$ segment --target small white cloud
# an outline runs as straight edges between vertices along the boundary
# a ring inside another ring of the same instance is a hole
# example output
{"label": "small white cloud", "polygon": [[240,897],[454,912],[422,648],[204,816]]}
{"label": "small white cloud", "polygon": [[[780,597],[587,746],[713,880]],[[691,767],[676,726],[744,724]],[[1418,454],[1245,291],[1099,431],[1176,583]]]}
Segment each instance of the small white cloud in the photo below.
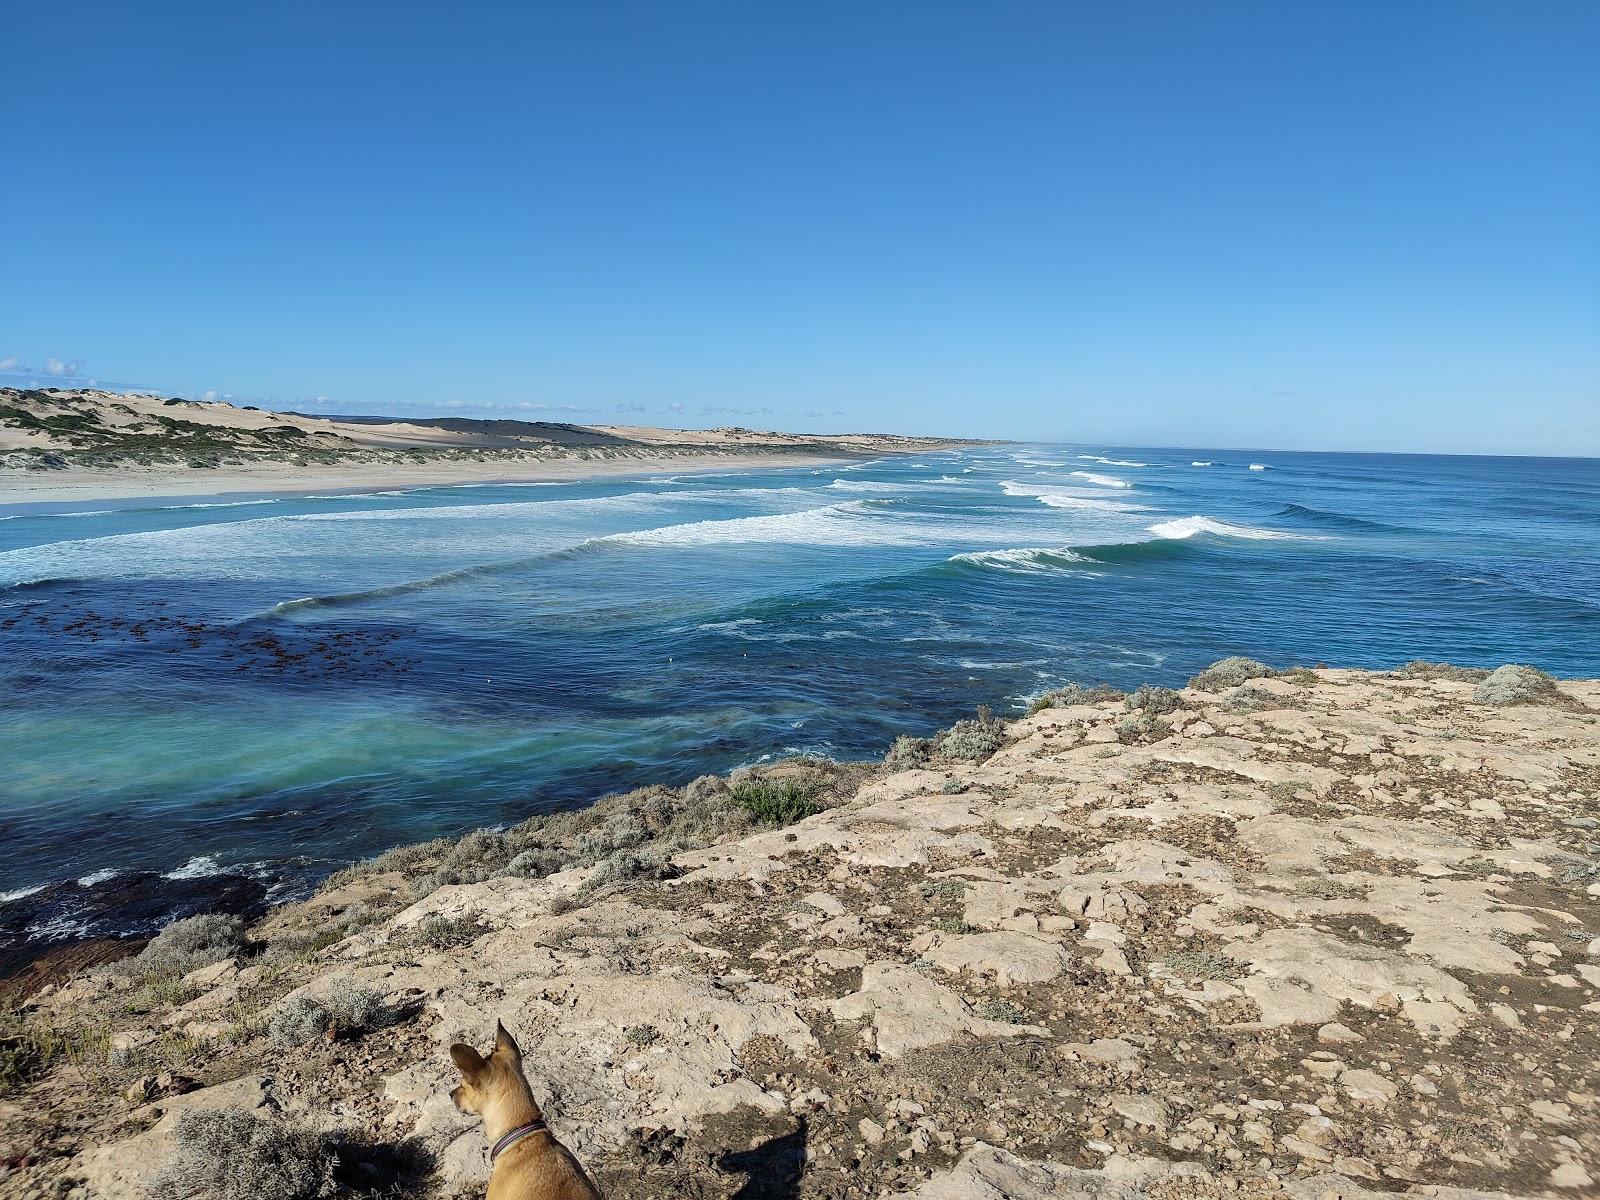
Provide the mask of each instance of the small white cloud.
{"label": "small white cloud", "polygon": [[4,358],[0,358],[0,371],[12,371],[18,368],[19,359],[15,356],[8,356]]}
{"label": "small white cloud", "polygon": [[214,390],[206,390],[199,399],[206,402],[213,402],[219,399],[218,393]]}
{"label": "small white cloud", "polygon": [[51,356],[47,359],[44,369],[46,374],[58,377],[72,377],[78,374],[81,364],[77,362],[65,362],[57,357]]}

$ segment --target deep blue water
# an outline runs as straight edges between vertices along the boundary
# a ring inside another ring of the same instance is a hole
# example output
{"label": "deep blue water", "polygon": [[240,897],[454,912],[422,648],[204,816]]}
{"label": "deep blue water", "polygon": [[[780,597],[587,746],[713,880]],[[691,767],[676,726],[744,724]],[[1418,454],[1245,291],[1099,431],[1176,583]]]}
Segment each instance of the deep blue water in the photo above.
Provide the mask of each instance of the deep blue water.
{"label": "deep blue water", "polygon": [[[1176,683],[1222,655],[1244,653],[1272,662],[1388,667],[1417,656],[1485,666],[1521,660],[1560,674],[1600,675],[1600,461],[998,446],[841,467],[536,486],[473,486],[363,495],[145,506],[102,504],[89,513],[0,508],[0,896],[68,879],[114,882],[152,870],[188,905],[195,881],[230,868],[289,885],[394,844],[498,823],[648,781],[672,782],[793,751],[874,757],[900,732],[928,732],[986,703],[1002,710],[1065,680]],[[72,896],[43,912],[0,902],[0,936],[118,928],[116,911],[83,921]],[[143,908],[125,926],[157,919]]]}

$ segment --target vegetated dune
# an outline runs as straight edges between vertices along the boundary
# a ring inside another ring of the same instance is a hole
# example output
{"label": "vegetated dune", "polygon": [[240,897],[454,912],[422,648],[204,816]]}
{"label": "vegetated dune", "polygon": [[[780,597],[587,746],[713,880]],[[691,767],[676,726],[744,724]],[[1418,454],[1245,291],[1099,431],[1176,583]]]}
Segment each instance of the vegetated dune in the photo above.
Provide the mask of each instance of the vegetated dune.
{"label": "vegetated dune", "polygon": [[403,462],[456,458],[511,462],[624,457],[647,459],[673,455],[784,454],[839,455],[909,452],[965,444],[937,438],[908,438],[891,435],[801,435],[730,428],[704,431],[624,427],[589,427],[563,423],[451,418],[403,420],[385,417],[322,417],[145,394],[81,390],[0,388],[0,468],[38,469],[173,466],[203,467],[274,462],[296,465]]}
{"label": "vegetated dune", "polygon": [[[1009,724],[984,714],[930,740],[901,739],[883,765],[792,762],[742,776],[614,796],[586,810],[388,853],[244,932],[217,918],[171,928],[139,957],[36,993],[14,1039],[13,1095],[0,1113],[0,1154],[33,1156],[7,1178],[7,1195],[133,1196],[167,1164],[199,1172],[218,1121],[253,1132],[250,1146],[292,1146],[305,1177],[419,1195],[474,1194],[488,1173],[482,1129],[450,1106],[452,1041],[486,1043],[497,1017],[519,1035],[536,1096],[611,1198],[911,1196],[924,1200],[1258,1196],[1594,1196],[1600,1174],[1600,681],[1552,681],[1525,667],[1484,673],[1419,663],[1394,673],[1267,668],[1235,658],[1179,690],[1064,689]],[[256,1159],[240,1151],[229,1170],[247,1179]]]}

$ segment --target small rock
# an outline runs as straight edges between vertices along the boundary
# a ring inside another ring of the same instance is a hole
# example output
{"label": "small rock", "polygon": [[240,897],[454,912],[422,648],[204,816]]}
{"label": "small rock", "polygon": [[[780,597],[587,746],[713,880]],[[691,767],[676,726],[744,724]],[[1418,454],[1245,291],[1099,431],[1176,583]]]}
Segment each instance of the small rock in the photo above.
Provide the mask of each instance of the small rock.
{"label": "small rock", "polygon": [[1300,1124],[1295,1131],[1295,1136],[1312,1145],[1321,1147],[1329,1145],[1336,1135],[1337,1129],[1333,1121],[1323,1116],[1309,1118]]}
{"label": "small rock", "polygon": [[1563,1103],[1541,1100],[1530,1103],[1528,1107],[1530,1113],[1545,1122],[1552,1124],[1565,1125],[1570,1123],[1571,1109],[1569,1105]]}
{"label": "small rock", "polygon": [[1331,1022],[1320,1027],[1317,1033],[1318,1041],[1324,1044],[1340,1044],[1357,1043],[1365,1040],[1362,1036],[1341,1023]]}
{"label": "small rock", "polygon": [[1122,1095],[1112,1097],[1111,1106],[1113,1111],[1136,1125],[1157,1129],[1164,1127],[1166,1123],[1164,1103],[1154,1097]]}
{"label": "small rock", "polygon": [[1521,1024],[1521,1018],[1510,1006],[1499,1003],[1490,1005],[1490,1012],[1499,1022],[1509,1028],[1518,1028]]}
{"label": "small rock", "polygon": [[1574,1160],[1567,1160],[1552,1171],[1549,1178],[1554,1187],[1573,1189],[1592,1187],[1594,1181],[1582,1164]]}
{"label": "small rock", "polygon": [[1357,1069],[1343,1071],[1338,1078],[1340,1083],[1357,1107],[1372,1108],[1382,1108],[1391,1103],[1399,1091],[1395,1084],[1372,1071]]}

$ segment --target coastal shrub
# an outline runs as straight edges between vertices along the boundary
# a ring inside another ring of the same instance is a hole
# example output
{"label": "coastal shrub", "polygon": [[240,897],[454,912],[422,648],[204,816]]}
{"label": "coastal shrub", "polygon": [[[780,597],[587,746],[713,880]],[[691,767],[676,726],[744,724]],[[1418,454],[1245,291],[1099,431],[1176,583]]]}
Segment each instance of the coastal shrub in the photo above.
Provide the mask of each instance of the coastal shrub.
{"label": "coastal shrub", "polygon": [[643,1049],[659,1041],[662,1035],[654,1025],[642,1025],[630,1026],[624,1030],[624,1038],[628,1045],[636,1049]]}
{"label": "coastal shrub", "polygon": [[1600,861],[1590,861],[1575,859],[1564,863],[1557,877],[1563,884],[1585,886],[1600,881]]}
{"label": "coastal shrub", "polygon": [[745,834],[755,828],[756,822],[752,813],[736,801],[731,790],[725,787],[719,791],[704,792],[702,800],[686,807],[674,816],[669,825],[662,831],[661,841],[685,849],[702,847]]}
{"label": "coastal shrub", "polygon": [[1222,702],[1219,707],[1224,711],[1237,714],[1248,714],[1262,711],[1295,707],[1288,700],[1264,689],[1247,684],[1232,691]]}
{"label": "coastal shrub", "polygon": [[926,763],[932,752],[932,740],[903,735],[895,739],[884,759],[884,765],[891,770],[898,771],[913,769]]}
{"label": "coastal shrub", "polygon": [[728,795],[730,791],[729,785],[721,777],[713,775],[702,775],[690,782],[684,790],[684,803],[686,807],[710,803]]}
{"label": "coastal shrub", "polygon": [[1186,950],[1169,953],[1163,959],[1164,964],[1180,975],[1192,981],[1201,982],[1208,980],[1227,980],[1239,977],[1244,971],[1243,964],[1219,952],[1208,950]]}
{"label": "coastal shrub", "polygon": [[383,1000],[383,993],[375,988],[340,976],[323,995],[322,1000],[330,1014],[335,1030],[342,1033],[358,1033],[380,1028],[385,1022],[388,1012]]}
{"label": "coastal shrub", "polygon": [[259,1117],[234,1107],[208,1111],[183,1111],[174,1129],[174,1152],[169,1162],[156,1176],[149,1190],[156,1200],[188,1200],[194,1196],[214,1200],[316,1200],[336,1194],[335,1157],[316,1132],[281,1119]]}
{"label": "coastal shrub", "polygon": [[68,1051],[69,1041],[61,1031],[37,1019],[26,1020],[19,1011],[9,1006],[0,1007],[0,1097],[10,1094],[48,1071],[54,1062]]}
{"label": "coastal shrub", "polygon": [[375,988],[341,977],[319,997],[304,995],[295,996],[281,1004],[266,1028],[271,1044],[284,1048],[298,1047],[332,1035],[352,1035],[374,1030],[386,1023],[388,1011],[383,1002],[383,994]]}
{"label": "coastal shrub", "polygon": [[998,999],[989,999],[977,1004],[975,1012],[981,1019],[1007,1024],[1018,1025],[1026,1023],[1026,1014],[1018,1007],[1010,1002]]}
{"label": "coastal shrub", "polygon": [[786,826],[821,812],[821,807],[813,800],[818,786],[811,780],[784,778],[780,779],[752,779],[742,780],[732,788],[732,800],[751,815],[757,823],[769,826]]}
{"label": "coastal shrub", "polygon": [[1419,659],[1408,662],[1397,673],[1407,677],[1431,680],[1435,679],[1476,683],[1487,678],[1490,672],[1480,668],[1461,667],[1446,663],[1437,663]]}
{"label": "coastal shrub", "polygon": [[471,883],[498,876],[541,878],[568,869],[592,867],[616,858],[612,869],[627,867],[621,851],[647,851],[662,863],[681,850],[699,848],[743,835],[759,826],[786,823],[827,807],[833,797],[850,794],[872,769],[866,764],[838,764],[826,759],[802,757],[775,764],[790,773],[786,782],[775,779],[773,771],[751,775],[734,788],[717,776],[702,776],[681,790],[655,786],[607,796],[582,809],[538,814],[506,830],[477,830],[459,839],[444,839],[395,849],[336,873],[324,886],[328,891],[376,874],[396,874],[414,899],[426,896],[444,884]]}
{"label": "coastal shrub", "polygon": [[1171,731],[1171,725],[1163,719],[1143,713],[1126,716],[1117,722],[1115,729],[1118,739],[1125,744],[1135,744],[1159,740],[1167,736]]}
{"label": "coastal shrub", "polygon": [[333,1026],[332,1014],[322,1002],[308,995],[298,995],[283,1002],[268,1024],[267,1033],[270,1042],[275,1046],[287,1049],[301,1046],[326,1037]]}
{"label": "coastal shrub", "polygon": [[1125,693],[1106,684],[1086,687],[1077,683],[1068,683],[1062,687],[1045,693],[1034,700],[1029,709],[1030,714],[1049,709],[1122,701],[1125,697]]}
{"label": "coastal shrub", "polygon": [[1178,710],[1184,705],[1180,692],[1173,689],[1145,684],[1141,686],[1125,700],[1125,706],[1130,711],[1140,710],[1153,716],[1169,714]]}
{"label": "coastal shrub", "polygon": [[989,757],[1004,745],[1004,723],[994,717],[986,707],[980,706],[976,718],[959,721],[935,739],[935,751],[939,756],[949,759],[980,761]]}
{"label": "coastal shrub", "polygon": [[456,917],[448,917],[438,914],[432,914],[412,928],[409,937],[410,943],[435,950],[445,950],[469,945],[488,930],[475,913],[468,912]]}
{"label": "coastal shrub", "polygon": [[579,835],[577,847],[580,860],[592,862],[607,858],[618,850],[635,848],[643,844],[649,836],[647,830],[629,813],[619,813],[611,816],[599,827]]}
{"label": "coastal shrub", "polygon": [[1190,687],[1210,692],[1217,692],[1240,685],[1252,679],[1270,677],[1275,674],[1273,669],[1258,661],[1243,656],[1234,656],[1219,660],[1192,678],[1189,683]]}
{"label": "coastal shrub", "polygon": [[160,977],[176,978],[238,954],[243,946],[243,921],[237,916],[206,914],[181,919],[166,926],[134,957],[115,964],[112,969],[119,974],[147,981]]}
{"label": "coastal shrub", "polygon": [[616,850],[610,857],[599,863],[580,889],[580,894],[587,896],[608,887],[618,886],[632,882],[673,878],[677,872],[668,858],[651,849],[625,849]]}
{"label": "coastal shrub", "polygon": [[556,873],[568,865],[568,860],[555,849],[544,846],[539,846],[521,852],[508,863],[504,870],[505,874],[526,878],[538,879]]}
{"label": "coastal shrub", "polygon": [[1519,664],[1506,664],[1492,672],[1477,685],[1473,695],[1474,701],[1481,704],[1503,706],[1546,702],[1558,698],[1560,694],[1551,676],[1533,667]]}

